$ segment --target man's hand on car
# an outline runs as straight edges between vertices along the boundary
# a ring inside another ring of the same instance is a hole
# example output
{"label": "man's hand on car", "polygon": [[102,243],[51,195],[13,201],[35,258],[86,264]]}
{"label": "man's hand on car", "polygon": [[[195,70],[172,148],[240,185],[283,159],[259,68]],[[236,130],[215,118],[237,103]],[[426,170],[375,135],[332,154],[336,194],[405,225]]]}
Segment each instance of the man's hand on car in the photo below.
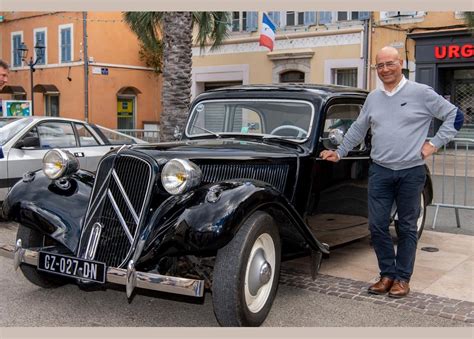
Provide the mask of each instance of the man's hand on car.
{"label": "man's hand on car", "polygon": [[324,160],[330,161],[333,162],[338,162],[340,159],[338,153],[334,151],[330,150],[325,150],[320,153],[320,157]]}

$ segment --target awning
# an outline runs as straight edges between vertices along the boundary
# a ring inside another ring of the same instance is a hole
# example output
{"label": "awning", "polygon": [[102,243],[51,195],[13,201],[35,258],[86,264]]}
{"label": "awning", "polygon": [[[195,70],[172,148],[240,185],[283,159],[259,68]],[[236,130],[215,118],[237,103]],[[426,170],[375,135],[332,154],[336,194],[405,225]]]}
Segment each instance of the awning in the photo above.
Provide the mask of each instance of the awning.
{"label": "awning", "polygon": [[126,86],[128,87],[122,87],[117,93],[117,95],[136,95],[141,94],[141,91],[139,90],[135,87],[131,86]]}
{"label": "awning", "polygon": [[55,85],[51,84],[38,84],[33,87],[33,92],[41,93],[46,94],[59,94],[59,90],[58,89]]}
{"label": "awning", "polygon": [[21,95],[26,95],[26,91],[25,90],[22,86],[6,85],[0,91],[0,93],[4,94]]}

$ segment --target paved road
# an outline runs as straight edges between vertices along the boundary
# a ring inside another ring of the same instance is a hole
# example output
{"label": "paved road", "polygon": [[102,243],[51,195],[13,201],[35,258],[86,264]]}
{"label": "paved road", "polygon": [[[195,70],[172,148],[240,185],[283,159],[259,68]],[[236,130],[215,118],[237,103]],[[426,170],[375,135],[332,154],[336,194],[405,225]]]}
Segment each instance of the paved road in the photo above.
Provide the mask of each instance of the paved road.
{"label": "paved road", "polygon": [[[10,259],[0,257],[0,282],[2,289],[0,296],[0,326],[210,326],[218,326],[213,313],[212,296],[207,292],[203,300],[199,300],[140,290],[131,303],[128,302],[124,290],[120,287],[111,286],[106,290],[88,292],[80,290],[76,285],[69,285],[56,289],[41,289],[29,283],[22,275],[20,271],[15,272]],[[313,326],[317,327],[338,326],[358,326],[370,327],[374,326],[445,327],[454,327],[471,326],[465,322],[447,319],[437,316],[432,316],[372,303],[347,299],[311,291],[307,289],[280,285],[276,300],[264,326]],[[15,236],[15,227],[10,224],[0,223],[0,243],[11,243]]]}

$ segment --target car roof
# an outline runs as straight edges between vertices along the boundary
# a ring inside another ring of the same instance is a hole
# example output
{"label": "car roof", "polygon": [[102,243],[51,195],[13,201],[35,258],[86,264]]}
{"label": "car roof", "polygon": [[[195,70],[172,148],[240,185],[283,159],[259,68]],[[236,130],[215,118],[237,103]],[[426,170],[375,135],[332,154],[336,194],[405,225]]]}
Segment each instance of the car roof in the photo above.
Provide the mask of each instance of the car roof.
{"label": "car roof", "polygon": [[215,92],[232,90],[245,91],[301,91],[320,92],[333,93],[354,92],[367,94],[368,91],[359,88],[346,86],[334,85],[318,84],[296,83],[287,83],[283,84],[269,84],[247,85],[241,85],[225,87],[214,89],[206,92]]}
{"label": "car roof", "polygon": [[306,97],[318,97],[324,100],[334,96],[344,96],[348,95],[365,96],[369,93],[369,91],[358,88],[346,86],[319,84],[295,83],[287,83],[283,84],[269,84],[247,85],[241,85],[219,88],[207,91],[199,95],[199,99],[208,98],[215,98],[222,97],[229,94],[241,97],[247,94],[267,95],[280,93],[283,94],[295,95],[302,94]]}
{"label": "car roof", "polygon": [[[41,116],[9,116],[7,117],[0,117],[0,119],[15,119],[30,118],[34,120],[58,120],[74,122],[85,123],[87,122],[81,120],[68,118],[61,117]],[[89,125],[93,125],[94,124],[88,123]]]}

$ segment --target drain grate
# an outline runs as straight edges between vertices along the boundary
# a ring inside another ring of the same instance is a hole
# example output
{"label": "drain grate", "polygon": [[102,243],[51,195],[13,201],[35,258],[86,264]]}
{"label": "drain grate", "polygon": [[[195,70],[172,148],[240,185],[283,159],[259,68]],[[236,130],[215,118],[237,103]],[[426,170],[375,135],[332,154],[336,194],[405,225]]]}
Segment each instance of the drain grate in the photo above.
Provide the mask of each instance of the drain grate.
{"label": "drain grate", "polygon": [[421,250],[429,252],[438,252],[439,250],[438,248],[434,247],[422,247]]}

